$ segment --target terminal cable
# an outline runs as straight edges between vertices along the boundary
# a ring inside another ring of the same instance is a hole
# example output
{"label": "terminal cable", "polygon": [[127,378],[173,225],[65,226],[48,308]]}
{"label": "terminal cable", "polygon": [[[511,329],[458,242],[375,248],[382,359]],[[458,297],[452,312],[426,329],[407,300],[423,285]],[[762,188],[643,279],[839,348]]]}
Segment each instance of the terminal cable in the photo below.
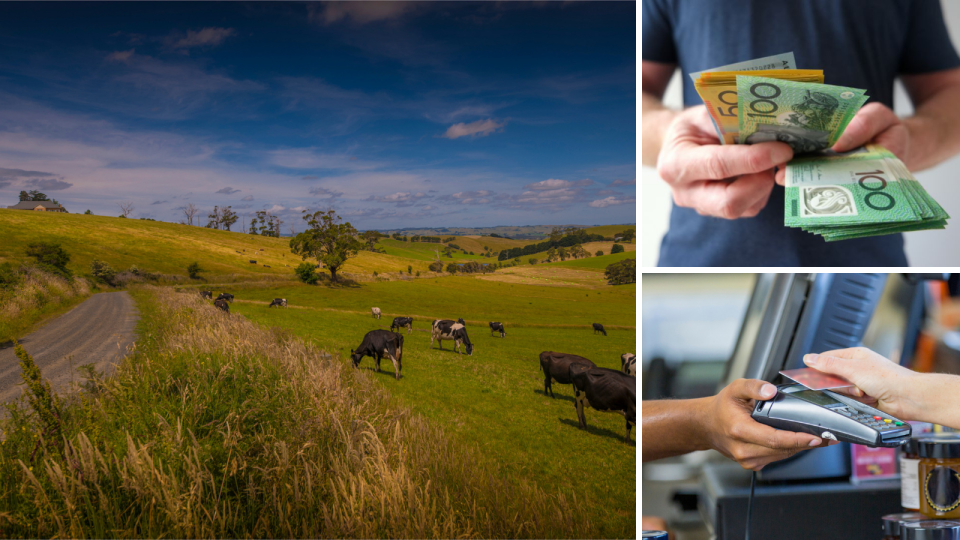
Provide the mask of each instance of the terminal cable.
{"label": "terminal cable", "polygon": [[746,521],[745,540],[750,540],[750,530],[752,510],[752,506],[757,475],[756,471],[753,471],[751,479],[750,494],[749,494],[747,510]]}

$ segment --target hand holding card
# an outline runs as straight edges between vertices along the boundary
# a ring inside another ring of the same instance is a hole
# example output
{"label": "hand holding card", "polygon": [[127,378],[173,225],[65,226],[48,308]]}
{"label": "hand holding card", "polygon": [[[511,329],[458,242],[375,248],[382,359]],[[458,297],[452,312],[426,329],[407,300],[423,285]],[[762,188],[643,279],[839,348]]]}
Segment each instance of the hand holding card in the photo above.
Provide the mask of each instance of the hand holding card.
{"label": "hand holding card", "polygon": [[834,375],[824,373],[812,368],[801,368],[797,369],[780,371],[780,374],[812,390],[820,390],[829,389],[846,388],[855,386],[853,383],[844,378]]}

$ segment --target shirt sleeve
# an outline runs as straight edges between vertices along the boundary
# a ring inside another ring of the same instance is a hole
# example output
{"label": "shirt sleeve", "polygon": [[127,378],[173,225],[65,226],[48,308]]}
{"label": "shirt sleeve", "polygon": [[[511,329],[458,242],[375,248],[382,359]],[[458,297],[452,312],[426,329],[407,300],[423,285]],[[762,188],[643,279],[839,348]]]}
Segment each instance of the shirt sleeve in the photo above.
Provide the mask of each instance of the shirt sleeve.
{"label": "shirt sleeve", "polygon": [[960,66],[960,59],[951,41],[943,16],[940,0],[910,0],[910,19],[899,67],[899,72],[903,74],[917,74],[944,70]]}
{"label": "shirt sleeve", "polygon": [[667,0],[642,0],[642,59],[662,63],[677,64],[677,55],[673,35],[673,26],[670,15],[671,15]]}

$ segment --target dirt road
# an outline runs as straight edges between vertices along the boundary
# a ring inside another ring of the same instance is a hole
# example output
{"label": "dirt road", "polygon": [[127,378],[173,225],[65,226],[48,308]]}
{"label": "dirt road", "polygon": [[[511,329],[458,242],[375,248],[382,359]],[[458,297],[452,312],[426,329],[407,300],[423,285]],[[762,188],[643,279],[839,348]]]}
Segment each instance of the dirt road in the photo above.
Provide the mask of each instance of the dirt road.
{"label": "dirt road", "polygon": [[[83,381],[75,367],[93,362],[99,371],[109,371],[126,354],[127,348],[135,339],[134,330],[138,317],[134,302],[126,291],[96,294],[65,314],[51,321],[35,332],[18,341],[33,357],[43,375],[58,392],[67,389],[71,381]],[[25,387],[21,385],[21,372],[13,347],[0,348],[0,402],[6,402],[19,396]]]}

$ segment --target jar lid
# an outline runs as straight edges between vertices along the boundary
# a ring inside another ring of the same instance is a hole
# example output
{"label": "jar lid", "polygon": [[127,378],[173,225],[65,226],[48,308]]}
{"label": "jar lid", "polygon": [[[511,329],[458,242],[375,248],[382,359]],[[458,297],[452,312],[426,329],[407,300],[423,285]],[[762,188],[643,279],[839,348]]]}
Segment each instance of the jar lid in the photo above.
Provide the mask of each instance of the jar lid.
{"label": "jar lid", "polygon": [[960,521],[940,520],[926,520],[921,521],[905,523],[901,525],[901,540],[960,540]]}
{"label": "jar lid", "polygon": [[666,531],[641,531],[641,538],[650,538],[656,540],[667,540],[668,536]]}
{"label": "jar lid", "polygon": [[910,512],[906,513],[889,514],[882,517],[882,521],[883,531],[885,536],[900,536],[900,528],[902,523],[928,520],[929,518],[918,512]]}
{"label": "jar lid", "polygon": [[[910,438],[905,444],[900,447],[902,451],[906,454],[913,455],[917,455],[918,451],[918,442],[916,438]],[[918,438],[922,435],[917,435]]]}
{"label": "jar lid", "polygon": [[917,448],[917,454],[922,458],[960,458],[960,434],[956,433],[933,433],[922,435],[914,438]]}

